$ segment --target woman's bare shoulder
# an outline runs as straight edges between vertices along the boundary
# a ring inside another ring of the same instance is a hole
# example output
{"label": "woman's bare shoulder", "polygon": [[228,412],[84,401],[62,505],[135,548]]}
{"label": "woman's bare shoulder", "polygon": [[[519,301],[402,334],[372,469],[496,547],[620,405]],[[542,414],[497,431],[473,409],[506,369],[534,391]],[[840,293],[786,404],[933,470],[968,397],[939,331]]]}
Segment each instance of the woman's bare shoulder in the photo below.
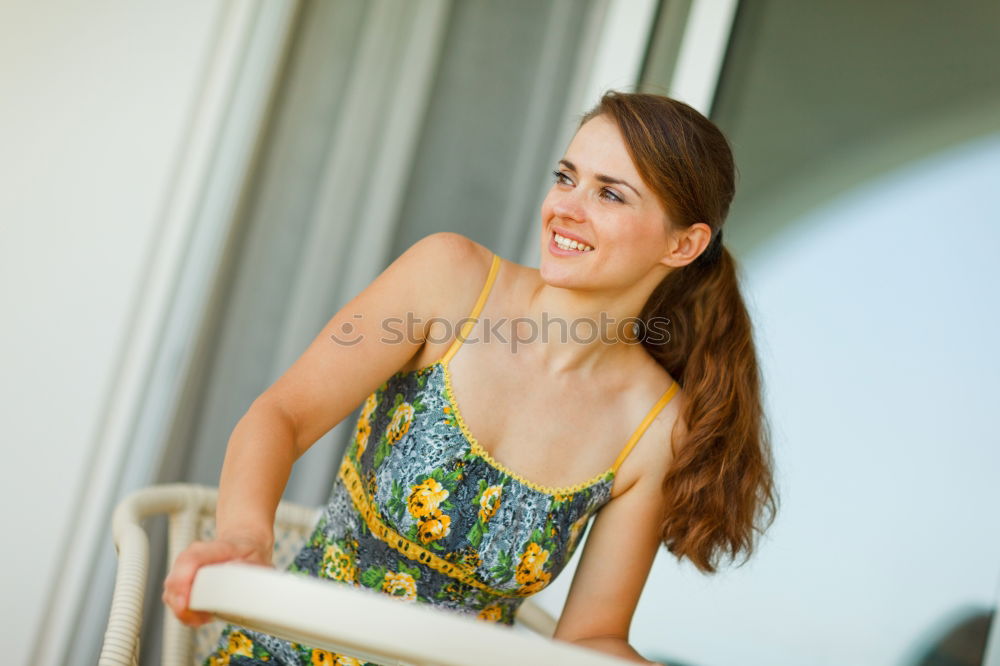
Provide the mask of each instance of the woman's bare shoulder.
{"label": "woman's bare shoulder", "polygon": [[[682,388],[678,385],[666,405],[660,409],[620,468],[623,491],[627,490],[641,480],[661,481],[668,470],[674,458],[676,443],[677,451],[683,444],[686,433],[683,421],[683,416],[686,397]],[[647,367],[649,382],[644,403],[652,407],[675,382],[672,376],[650,356]]]}
{"label": "woman's bare shoulder", "polygon": [[453,232],[437,232],[422,238],[409,247],[399,259],[407,265],[404,279],[416,288],[411,290],[420,303],[419,311],[427,316],[417,323],[422,329],[425,342],[418,353],[402,369],[421,367],[440,357],[450,344],[454,331],[473,306],[488,274],[494,253],[487,247],[461,234]]}
{"label": "woman's bare shoulder", "polygon": [[440,262],[441,269],[446,269],[450,267],[459,268],[468,268],[474,266],[476,262],[489,261],[493,252],[481,244],[457,232],[442,231],[429,234],[415,242],[406,250],[405,254],[417,256],[432,262]]}
{"label": "woman's bare shoulder", "polygon": [[454,232],[435,232],[424,237],[412,244],[403,255],[411,257],[410,267],[413,272],[412,279],[421,282],[429,288],[429,295],[447,310],[447,303],[463,302],[462,296],[465,291],[478,291],[478,283],[489,269],[493,253],[489,248],[461,234]]}

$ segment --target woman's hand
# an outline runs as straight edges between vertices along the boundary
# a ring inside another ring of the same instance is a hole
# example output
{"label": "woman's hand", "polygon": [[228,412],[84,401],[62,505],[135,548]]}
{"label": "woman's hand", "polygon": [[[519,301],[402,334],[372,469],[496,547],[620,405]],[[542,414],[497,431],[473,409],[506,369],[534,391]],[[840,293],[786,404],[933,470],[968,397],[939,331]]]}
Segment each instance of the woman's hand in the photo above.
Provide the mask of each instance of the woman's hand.
{"label": "woman's hand", "polygon": [[197,626],[211,621],[214,617],[209,613],[193,611],[188,606],[192,584],[198,569],[205,565],[227,562],[241,562],[266,566],[271,566],[272,548],[270,544],[248,538],[227,538],[204,542],[194,542],[181,552],[164,582],[163,601],[181,622],[190,626]]}

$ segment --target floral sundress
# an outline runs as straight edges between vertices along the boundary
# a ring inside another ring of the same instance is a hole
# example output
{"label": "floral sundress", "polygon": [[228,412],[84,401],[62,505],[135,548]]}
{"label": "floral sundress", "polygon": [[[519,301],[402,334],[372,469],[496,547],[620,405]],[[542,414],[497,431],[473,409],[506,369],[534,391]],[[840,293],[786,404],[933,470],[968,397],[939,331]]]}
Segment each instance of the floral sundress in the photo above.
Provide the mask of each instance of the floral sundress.
{"label": "floral sundress", "polygon": [[[468,334],[466,329],[441,360],[416,370],[397,372],[368,396],[362,408],[328,502],[310,538],[289,567],[289,571],[378,591],[405,603],[426,603],[490,622],[512,626],[519,604],[551,583],[569,561],[595,513],[609,501],[616,470],[652,420],[679,388],[674,382],[634,432],[613,467],[578,485],[556,488],[534,484],[495,460],[478,442],[464,422],[452,388],[448,363]],[[218,647],[204,662],[206,666],[233,665],[378,665],[230,625],[223,632]],[[499,270],[500,258],[494,255],[489,275],[466,325],[473,326]]]}

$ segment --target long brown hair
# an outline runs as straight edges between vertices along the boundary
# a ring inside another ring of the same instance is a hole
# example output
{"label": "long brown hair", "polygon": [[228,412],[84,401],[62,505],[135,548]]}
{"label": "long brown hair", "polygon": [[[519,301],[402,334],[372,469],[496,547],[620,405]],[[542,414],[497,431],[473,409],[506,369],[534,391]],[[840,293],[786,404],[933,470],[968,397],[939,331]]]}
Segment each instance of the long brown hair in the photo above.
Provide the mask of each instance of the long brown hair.
{"label": "long brown hair", "polygon": [[642,179],[662,202],[675,228],[682,229],[702,221],[712,227],[712,240],[696,260],[668,274],[654,290],[640,313],[640,329],[654,318],[669,321],[667,339],[655,341],[648,335],[642,334],[644,348],[680,383],[686,400],[680,417],[686,430],[680,443],[676,430],[671,436],[672,464],[663,481],[665,501],[660,530],[663,544],[679,560],[685,556],[703,573],[715,573],[722,553],[733,559],[742,551],[748,560],[755,547],[754,532],[761,534],[774,520],[778,504],[769,434],[762,404],[760,371],[754,344],[750,317],[740,292],[736,262],[722,243],[722,227],[735,191],[735,166],[729,142],[715,125],[692,107],[662,95],[608,91],[578,125],[602,114],[616,123]]}

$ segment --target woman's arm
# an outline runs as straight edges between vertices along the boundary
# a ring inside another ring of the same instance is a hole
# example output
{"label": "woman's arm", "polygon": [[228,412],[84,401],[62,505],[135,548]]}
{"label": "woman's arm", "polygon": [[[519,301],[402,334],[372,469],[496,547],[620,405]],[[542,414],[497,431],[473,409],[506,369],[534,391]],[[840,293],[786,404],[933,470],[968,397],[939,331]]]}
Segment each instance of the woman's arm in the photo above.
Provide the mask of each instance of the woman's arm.
{"label": "woman's arm", "polygon": [[[297,361],[254,402],[235,427],[228,442],[221,474],[216,519],[217,538],[211,542],[196,542],[180,554],[164,584],[163,599],[183,623],[200,624],[211,617],[188,610],[188,596],[197,568],[206,564],[235,560],[269,565],[273,546],[273,525],[276,509],[294,463],[311,445],[343,419],[375,389],[414,356],[426,338],[428,323],[447,310],[461,275],[474,274],[482,262],[482,247],[461,235],[444,232],[424,237],[393,262],[375,281],[333,316]],[[420,324],[405,332],[402,323],[415,319]],[[391,330],[384,327],[390,320],[397,322]],[[393,337],[389,331],[404,333]]]}
{"label": "woman's arm", "polygon": [[258,399],[236,425],[228,443],[219,483],[219,497],[216,509],[216,535],[219,540],[233,540],[246,539],[259,544],[266,555],[263,559],[269,563],[273,542],[273,527],[274,513],[290,474],[292,466],[297,456],[292,444],[295,439],[295,425],[291,417],[277,405]]}
{"label": "woman's arm", "polygon": [[195,542],[180,553],[164,583],[163,600],[184,624],[197,625],[210,621],[211,614],[192,611],[188,608],[190,589],[198,569],[207,564],[230,561],[269,565],[273,548],[273,516],[290,472],[294,457],[291,443],[294,439],[294,428],[289,418],[278,410],[255,402],[235,427],[228,444],[220,481],[220,490],[216,513],[216,539],[208,542]]}
{"label": "woman's arm", "polygon": [[669,433],[678,413],[676,405],[672,405],[663,411],[644,434],[621,469],[628,465],[634,470],[642,470],[635,482],[598,512],[586,541],[566,602],[553,637],[647,664],[656,664],[641,656],[628,642],[631,621],[660,544],[659,528],[663,509],[661,484],[671,459]]}

